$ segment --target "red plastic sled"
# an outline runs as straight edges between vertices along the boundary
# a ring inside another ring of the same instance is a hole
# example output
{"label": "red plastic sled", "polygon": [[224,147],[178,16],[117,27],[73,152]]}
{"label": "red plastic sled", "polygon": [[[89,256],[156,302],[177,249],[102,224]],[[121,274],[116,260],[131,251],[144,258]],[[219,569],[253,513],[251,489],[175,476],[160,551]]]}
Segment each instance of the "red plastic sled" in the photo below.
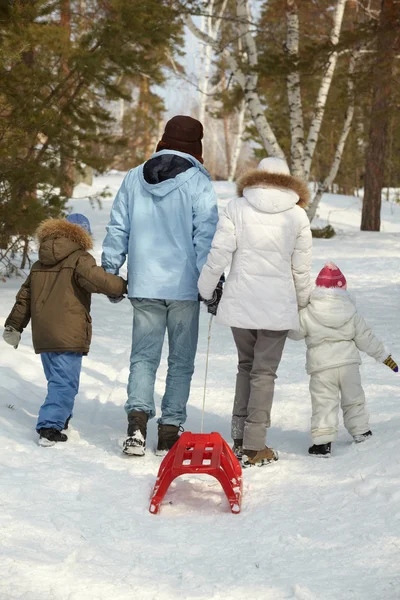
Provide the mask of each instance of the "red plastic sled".
{"label": "red plastic sled", "polygon": [[176,443],[163,460],[160,466],[155,486],[152,495],[149,510],[152,514],[158,513],[162,501],[172,481],[180,475],[198,473],[211,475],[220,482],[227,497],[233,513],[240,513],[242,490],[242,470],[239,462],[228,445],[219,433],[201,434],[194,434],[190,432],[184,432]]}

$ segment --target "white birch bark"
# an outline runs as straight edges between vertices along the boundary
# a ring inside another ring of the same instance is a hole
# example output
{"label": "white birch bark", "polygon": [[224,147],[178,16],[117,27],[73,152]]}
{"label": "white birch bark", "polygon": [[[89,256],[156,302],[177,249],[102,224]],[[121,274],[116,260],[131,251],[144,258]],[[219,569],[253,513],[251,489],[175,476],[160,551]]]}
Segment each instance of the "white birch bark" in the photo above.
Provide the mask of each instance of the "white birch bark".
{"label": "white birch bark", "polygon": [[[204,42],[201,53],[201,68],[202,75],[199,84],[200,95],[199,102],[199,120],[204,123],[209,92],[210,92],[210,85],[212,58],[212,52],[214,47],[211,43]],[[213,24],[215,0],[210,0],[207,7],[208,12],[208,16],[202,16],[201,27],[201,31],[215,42],[217,42],[222,22],[223,15],[226,9],[228,0],[224,0],[214,24]]]}
{"label": "white birch bark", "polygon": [[[228,48],[220,48],[218,41],[207,35],[200,30],[189,16],[185,16],[185,23],[194,35],[205,43],[209,43],[217,53],[222,53],[226,59],[228,66],[237,82],[243,90],[248,108],[256,126],[265,148],[270,155],[284,158],[284,154],[268,121],[265,116],[265,113],[256,89],[257,77],[255,74],[248,87],[248,79],[239,65],[236,59]],[[247,28],[249,28],[248,20],[246,15]],[[251,31],[248,37],[252,37]],[[240,3],[244,0],[238,0]]]}
{"label": "white birch bark", "polygon": [[320,86],[309,131],[305,148],[304,167],[304,176],[308,181],[310,174],[312,161],[318,140],[321,127],[324,115],[326,103],[338,59],[338,52],[334,48],[338,46],[343,19],[344,12],[347,0],[337,0],[333,25],[330,36],[330,40],[333,50],[328,59],[325,71]]}
{"label": "white birch bark", "polygon": [[232,153],[230,167],[229,165],[228,181],[231,182],[234,180],[236,173],[239,158],[243,143],[243,135],[245,127],[245,121],[246,103],[243,99],[238,113],[238,117],[237,132],[234,137]]}
{"label": "white birch bark", "polygon": [[310,223],[314,218],[320,202],[323,195],[333,183],[337,175],[343,154],[347,138],[350,132],[355,108],[355,100],[354,79],[353,79],[356,63],[359,53],[356,53],[351,56],[349,64],[347,85],[349,102],[342,131],[337,145],[331,168],[328,175],[323,182],[319,183],[315,196],[307,211]]}
{"label": "white birch bark", "polygon": [[299,51],[299,22],[297,0],[286,0],[286,17],[287,27],[286,50],[292,65],[292,69],[287,77],[287,90],[290,120],[291,146],[291,170],[293,174],[300,177],[304,177],[304,124],[301,91],[301,81],[298,67]]}

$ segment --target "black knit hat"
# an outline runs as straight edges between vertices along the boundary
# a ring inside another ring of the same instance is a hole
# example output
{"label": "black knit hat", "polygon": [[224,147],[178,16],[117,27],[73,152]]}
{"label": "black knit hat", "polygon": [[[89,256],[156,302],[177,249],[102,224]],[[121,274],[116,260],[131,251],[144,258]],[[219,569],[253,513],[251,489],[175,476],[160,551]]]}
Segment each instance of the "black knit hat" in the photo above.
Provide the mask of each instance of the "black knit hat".
{"label": "black knit hat", "polygon": [[163,136],[157,147],[157,152],[164,149],[175,150],[192,155],[201,162],[203,162],[202,153],[203,125],[199,121],[188,116],[183,116],[179,115],[174,117],[167,122]]}

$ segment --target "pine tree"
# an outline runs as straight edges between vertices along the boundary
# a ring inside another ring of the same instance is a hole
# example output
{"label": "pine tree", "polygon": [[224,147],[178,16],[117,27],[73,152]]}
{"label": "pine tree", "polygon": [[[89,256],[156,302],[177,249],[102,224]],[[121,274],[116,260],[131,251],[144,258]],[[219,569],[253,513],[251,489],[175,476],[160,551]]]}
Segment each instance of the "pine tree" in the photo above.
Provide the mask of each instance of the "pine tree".
{"label": "pine tree", "polygon": [[0,21],[0,237],[2,246],[8,248],[16,239],[29,237],[42,218],[61,215],[71,191],[73,171],[87,165],[101,172],[108,168],[113,157],[113,152],[98,153],[98,147],[107,148],[119,142],[113,130],[114,120],[109,107],[111,102],[121,98],[130,99],[121,77],[146,78],[153,84],[161,85],[164,80],[163,67],[166,51],[173,53],[181,43],[182,27],[179,16],[169,0],[88,0],[84,3],[79,0],[15,0],[10,8],[7,21]]}

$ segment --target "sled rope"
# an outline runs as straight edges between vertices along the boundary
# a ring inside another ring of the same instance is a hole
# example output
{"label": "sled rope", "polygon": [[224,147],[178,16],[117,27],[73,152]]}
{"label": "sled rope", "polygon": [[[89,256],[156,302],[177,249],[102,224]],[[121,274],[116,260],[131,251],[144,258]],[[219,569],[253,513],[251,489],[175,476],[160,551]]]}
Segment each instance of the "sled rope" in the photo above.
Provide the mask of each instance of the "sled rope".
{"label": "sled rope", "polygon": [[202,411],[201,426],[200,432],[203,433],[204,420],[205,408],[206,397],[207,383],[208,372],[209,356],[210,348],[211,332],[213,317],[213,315],[211,315],[209,320],[208,337],[205,372],[204,386],[203,399]]}

